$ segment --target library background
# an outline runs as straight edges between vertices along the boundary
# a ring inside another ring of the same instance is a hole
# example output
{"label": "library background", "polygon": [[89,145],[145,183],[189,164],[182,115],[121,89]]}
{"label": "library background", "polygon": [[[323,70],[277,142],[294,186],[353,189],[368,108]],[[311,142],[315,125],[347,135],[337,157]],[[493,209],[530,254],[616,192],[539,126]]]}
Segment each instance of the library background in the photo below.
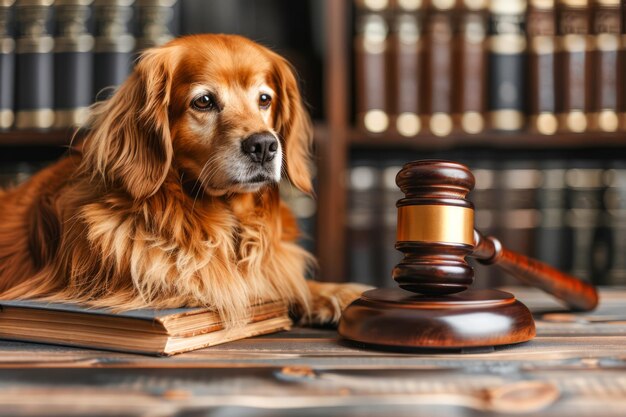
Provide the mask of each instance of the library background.
{"label": "library background", "polygon": [[[389,272],[402,256],[395,250],[396,200],[402,196],[394,182],[401,165],[412,160],[433,158],[453,160],[468,164],[478,180],[471,197],[476,206],[476,227],[499,238],[509,248],[543,260],[560,269],[600,285],[626,285],[626,1],[608,0],[305,0],[0,0],[0,187],[17,183],[64,154],[74,131],[92,102],[105,99],[125,79],[139,51],[182,34],[206,32],[243,34],[281,53],[295,65],[315,122],[316,198],[299,193],[285,184],[281,189],[308,237],[301,242],[321,261],[317,279],[329,281],[357,281],[379,286],[394,286]],[[476,288],[510,284],[508,277],[477,265]]]}

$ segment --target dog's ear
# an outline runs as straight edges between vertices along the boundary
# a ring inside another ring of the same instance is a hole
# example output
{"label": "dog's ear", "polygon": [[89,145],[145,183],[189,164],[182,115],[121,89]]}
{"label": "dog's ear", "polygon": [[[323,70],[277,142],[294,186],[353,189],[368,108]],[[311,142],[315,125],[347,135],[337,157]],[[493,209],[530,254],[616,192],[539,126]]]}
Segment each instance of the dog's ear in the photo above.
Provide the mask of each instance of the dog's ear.
{"label": "dog's ear", "polygon": [[174,47],[163,47],[146,50],[140,58],[133,72],[125,82],[109,100],[94,105],[89,123],[90,132],[85,143],[84,150],[83,167],[94,176],[101,176],[107,184],[121,185],[132,197],[138,200],[148,197],[156,193],[163,183],[171,166],[173,151],[171,140],[168,113],[176,55]]}
{"label": "dog's ear", "polygon": [[305,108],[299,91],[298,84],[291,65],[281,57],[275,54],[273,77],[278,90],[274,116],[274,127],[281,137],[285,151],[287,173],[292,184],[302,191],[308,193],[312,192],[311,171],[311,149],[313,132],[311,120]]}

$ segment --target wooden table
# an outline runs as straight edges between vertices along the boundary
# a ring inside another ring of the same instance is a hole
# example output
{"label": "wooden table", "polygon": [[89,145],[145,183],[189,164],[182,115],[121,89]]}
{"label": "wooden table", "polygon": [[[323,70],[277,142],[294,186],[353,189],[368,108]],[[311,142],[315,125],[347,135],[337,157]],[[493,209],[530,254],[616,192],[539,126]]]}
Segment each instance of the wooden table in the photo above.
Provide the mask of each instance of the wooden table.
{"label": "wooden table", "polygon": [[547,416],[626,416],[626,289],[602,291],[601,307],[595,313],[580,315],[545,313],[558,308],[558,304],[536,291],[517,288],[513,292],[536,313],[538,334],[533,341],[518,345],[453,353],[425,352],[418,354],[379,352],[357,348],[339,341],[334,330],[297,328],[288,332],[250,339],[167,358],[163,358],[4,341],[0,342],[0,415],[16,415],[243,416],[383,416],[397,417],[423,415],[432,416],[534,415]]}

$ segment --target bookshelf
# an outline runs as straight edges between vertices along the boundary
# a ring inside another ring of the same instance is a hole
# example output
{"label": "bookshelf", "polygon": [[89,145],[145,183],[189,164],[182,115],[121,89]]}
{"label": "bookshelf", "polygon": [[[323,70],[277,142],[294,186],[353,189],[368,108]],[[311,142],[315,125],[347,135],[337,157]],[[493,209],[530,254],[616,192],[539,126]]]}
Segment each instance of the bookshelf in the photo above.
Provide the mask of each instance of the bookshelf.
{"label": "bookshelf", "polygon": [[[350,153],[355,150],[365,150],[383,153],[387,151],[438,152],[465,150],[469,153],[486,149],[530,153],[548,150],[553,152],[590,149],[601,150],[608,155],[613,150],[626,151],[626,133],[559,133],[552,135],[542,135],[526,132],[506,133],[486,132],[474,135],[455,133],[442,137],[421,133],[413,137],[405,137],[392,131],[380,134],[366,132],[355,127],[353,121],[354,106],[352,96],[354,90],[353,71],[353,0],[312,0],[324,3],[322,9],[324,53],[321,82],[321,101],[316,111],[324,110],[315,125],[315,140],[317,171],[317,193],[318,207],[316,223],[316,253],[320,264],[319,279],[327,281],[341,281],[347,278],[346,256],[347,250],[346,226],[348,205],[348,191],[345,179],[350,163]],[[0,153],[10,152],[12,148],[27,146],[38,147],[63,147],[69,143],[72,133],[70,129],[45,131],[16,131],[0,132]]]}

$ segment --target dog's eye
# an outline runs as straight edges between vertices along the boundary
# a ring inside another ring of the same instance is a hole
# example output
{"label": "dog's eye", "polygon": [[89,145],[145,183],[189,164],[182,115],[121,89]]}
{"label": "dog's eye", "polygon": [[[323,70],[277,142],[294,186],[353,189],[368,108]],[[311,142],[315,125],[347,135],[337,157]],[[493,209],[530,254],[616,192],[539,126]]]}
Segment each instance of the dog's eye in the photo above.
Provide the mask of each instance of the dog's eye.
{"label": "dog's eye", "polygon": [[264,93],[259,96],[259,105],[261,109],[267,109],[270,107],[271,101],[272,99],[270,95]]}
{"label": "dog's eye", "polygon": [[211,110],[216,107],[214,99],[209,95],[205,94],[197,98],[192,102],[192,106],[197,109],[200,110]]}

